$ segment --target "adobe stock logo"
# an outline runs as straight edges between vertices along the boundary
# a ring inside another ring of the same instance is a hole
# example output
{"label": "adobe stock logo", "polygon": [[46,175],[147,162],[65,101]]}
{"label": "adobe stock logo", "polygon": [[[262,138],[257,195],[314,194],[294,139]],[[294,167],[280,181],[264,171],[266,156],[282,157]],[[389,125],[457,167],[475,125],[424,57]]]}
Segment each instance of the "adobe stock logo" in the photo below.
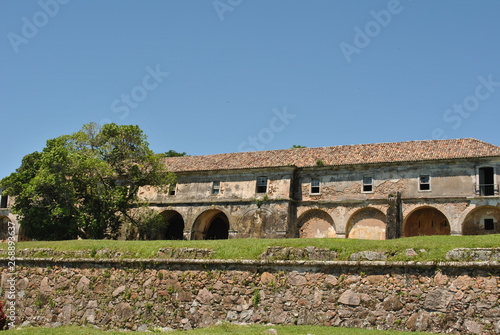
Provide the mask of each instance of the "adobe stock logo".
{"label": "adobe stock logo", "polygon": [[[161,71],[159,63],[154,69],[149,65],[145,67],[146,73],[142,79],[141,84],[134,86],[129,93],[122,93],[119,98],[114,99],[111,103],[111,111],[116,114],[119,114],[120,121],[126,119],[130,113],[131,109],[136,109],[139,105],[139,103],[143,101],[148,97],[149,93],[159,87],[159,86],[170,73]],[[100,125],[111,122],[111,120],[107,118],[100,120]]]}
{"label": "adobe stock logo", "polygon": [[[486,100],[491,97],[494,92],[500,87],[500,82],[495,82],[492,77],[491,73],[486,78],[482,76],[478,76],[477,79],[479,83],[476,86],[473,94],[466,96],[461,103],[456,103],[451,106],[453,107],[444,111],[442,117],[444,122],[451,124],[451,129],[456,130],[462,125],[464,119],[468,119],[472,115],[471,113],[479,110],[480,102]],[[447,138],[445,130],[442,128],[435,128],[432,132],[432,139],[445,139]]]}
{"label": "adobe stock logo", "polygon": [[372,40],[380,34],[383,28],[388,27],[394,16],[399,14],[403,11],[403,7],[400,2],[400,0],[390,0],[387,4],[387,9],[383,9],[378,11],[371,10],[370,15],[374,18],[365,24],[363,29],[362,29],[356,25],[353,29],[355,33],[352,45],[343,41],[339,45],[340,48],[348,64],[352,62],[353,53],[359,55],[363,49],[369,46]]}
{"label": "adobe stock logo", "polygon": [[231,12],[244,1],[242,0],[214,0],[212,3],[214,7],[214,8],[218,15],[221,22],[224,21],[224,13],[229,12]]}
{"label": "adobe stock logo", "polygon": [[238,147],[238,152],[245,151],[252,151],[263,150],[266,144],[268,144],[272,142],[276,134],[284,130],[286,126],[290,124],[291,120],[295,119],[296,115],[288,113],[285,105],[281,111],[276,108],[273,109],[273,113],[275,116],[270,119],[269,123],[269,127],[265,127],[260,130],[256,136],[248,136],[247,140],[240,143]]}
{"label": "adobe stock logo", "polygon": [[40,0],[38,3],[41,9],[32,15],[31,20],[25,16],[21,17],[22,25],[20,35],[13,32],[8,32],[7,37],[14,52],[17,54],[21,45],[26,44],[38,34],[40,29],[44,27],[49,23],[50,19],[55,17],[59,12],[61,5],[67,4],[71,0]]}

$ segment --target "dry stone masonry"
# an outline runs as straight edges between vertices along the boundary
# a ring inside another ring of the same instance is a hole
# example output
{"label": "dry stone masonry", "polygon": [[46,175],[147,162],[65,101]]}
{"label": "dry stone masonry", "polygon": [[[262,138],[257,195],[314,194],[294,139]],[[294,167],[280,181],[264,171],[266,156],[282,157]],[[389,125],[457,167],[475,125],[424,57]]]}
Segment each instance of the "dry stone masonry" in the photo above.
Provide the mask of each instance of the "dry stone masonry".
{"label": "dry stone masonry", "polygon": [[[20,262],[16,276],[17,299],[20,325],[29,326],[87,325],[107,329],[145,330],[150,329],[188,329],[207,326],[220,322],[336,326],[455,333],[500,334],[500,263],[491,260],[478,262],[462,262],[432,263],[372,261],[365,260],[377,256],[365,253],[362,259],[354,261],[316,260],[288,260],[295,257],[318,258],[336,258],[320,248],[290,249],[270,248],[265,254],[269,259],[250,261],[221,261],[210,259],[168,260],[85,259],[25,258]],[[2,288],[6,287],[10,274],[5,268],[1,277]],[[184,252],[199,255],[197,251],[189,250]],[[171,249],[162,252],[176,254]]]}

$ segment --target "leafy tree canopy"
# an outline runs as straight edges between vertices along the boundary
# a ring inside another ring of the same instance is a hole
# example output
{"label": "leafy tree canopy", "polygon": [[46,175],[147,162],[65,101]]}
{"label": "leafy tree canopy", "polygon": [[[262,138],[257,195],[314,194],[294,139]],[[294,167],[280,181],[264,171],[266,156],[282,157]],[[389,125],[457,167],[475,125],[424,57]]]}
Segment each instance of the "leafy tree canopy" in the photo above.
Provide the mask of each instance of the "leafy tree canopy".
{"label": "leafy tree canopy", "polygon": [[0,181],[0,187],[4,188],[4,193],[15,197],[13,210],[18,216],[26,237],[43,240],[116,237],[122,224],[131,219],[129,215],[130,208],[143,205],[137,196],[140,186],[151,185],[165,191],[167,185],[175,182],[175,175],[167,171],[160,158],[150,150],[146,137],[138,126],[109,124],[100,127],[94,123],[84,125],[77,133],[48,140],[42,152],[35,152],[25,156],[20,167],[14,173]]}
{"label": "leafy tree canopy", "polygon": [[308,148],[306,146],[298,145],[293,145],[292,148]]}
{"label": "leafy tree canopy", "polygon": [[169,150],[169,151],[162,154],[160,154],[164,156],[162,157],[182,157],[187,155],[186,152],[184,152],[180,153],[173,150]]}

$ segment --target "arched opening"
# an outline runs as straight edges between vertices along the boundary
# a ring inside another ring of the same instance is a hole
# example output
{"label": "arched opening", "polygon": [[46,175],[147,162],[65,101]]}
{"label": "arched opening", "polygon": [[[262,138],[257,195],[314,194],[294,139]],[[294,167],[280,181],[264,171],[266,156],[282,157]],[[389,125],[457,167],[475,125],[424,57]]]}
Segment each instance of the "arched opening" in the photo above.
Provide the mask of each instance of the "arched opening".
{"label": "arched opening", "polygon": [[0,241],[8,239],[9,235],[8,231],[9,225],[9,224],[11,221],[8,217],[4,216],[0,216]]}
{"label": "arched opening", "polygon": [[476,208],[469,213],[464,220],[462,224],[462,235],[475,235],[496,234],[500,234],[500,208],[492,206],[481,206]]}
{"label": "arched opening", "polygon": [[347,234],[346,235],[347,238],[358,239],[384,240],[386,235],[386,216],[380,210],[373,208],[364,208],[355,212],[351,217],[348,222],[346,229]]}
{"label": "arched opening", "polygon": [[161,232],[161,239],[170,240],[182,240],[183,238],[184,225],[184,221],[180,213],[176,211],[172,210],[167,210],[160,214],[163,218],[165,223],[164,227]]}
{"label": "arched opening", "polygon": [[299,218],[297,222],[299,231],[299,238],[333,238],[337,237],[335,229],[334,222],[329,214],[321,210],[314,209],[304,212]]}
{"label": "arched opening", "polygon": [[196,240],[209,240],[224,239],[228,239],[229,235],[229,221],[226,215],[222,211],[213,209],[215,210],[208,210],[199,215],[195,221],[193,227],[191,239]]}
{"label": "arched opening", "polygon": [[407,216],[404,223],[403,232],[403,236],[407,237],[427,235],[449,235],[451,230],[448,220],[443,213],[435,208],[429,207],[423,207],[415,210]]}
{"label": "arched opening", "polygon": [[125,239],[156,240],[183,240],[184,221],[181,214],[173,210],[169,210],[159,213],[155,210],[150,208],[143,208],[136,211],[132,214],[136,221],[134,226],[123,227],[122,232]]}

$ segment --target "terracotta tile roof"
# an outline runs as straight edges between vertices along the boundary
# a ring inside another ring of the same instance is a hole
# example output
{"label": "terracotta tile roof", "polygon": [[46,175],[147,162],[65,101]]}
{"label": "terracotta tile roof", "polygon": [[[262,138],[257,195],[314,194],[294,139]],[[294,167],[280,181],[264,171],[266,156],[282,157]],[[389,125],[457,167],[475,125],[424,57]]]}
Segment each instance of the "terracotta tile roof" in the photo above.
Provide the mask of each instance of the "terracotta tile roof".
{"label": "terracotta tile roof", "polygon": [[490,157],[500,157],[500,147],[476,139],[468,138],[466,139],[437,140],[384,143],[352,145],[312,148],[289,149],[266,151],[244,152],[209,155],[165,158],[165,162],[170,171],[177,172],[223,170],[292,166],[301,167],[309,167],[316,166],[319,159],[323,161],[325,166],[357,165],[376,163],[386,163],[409,162],[436,160]]}

